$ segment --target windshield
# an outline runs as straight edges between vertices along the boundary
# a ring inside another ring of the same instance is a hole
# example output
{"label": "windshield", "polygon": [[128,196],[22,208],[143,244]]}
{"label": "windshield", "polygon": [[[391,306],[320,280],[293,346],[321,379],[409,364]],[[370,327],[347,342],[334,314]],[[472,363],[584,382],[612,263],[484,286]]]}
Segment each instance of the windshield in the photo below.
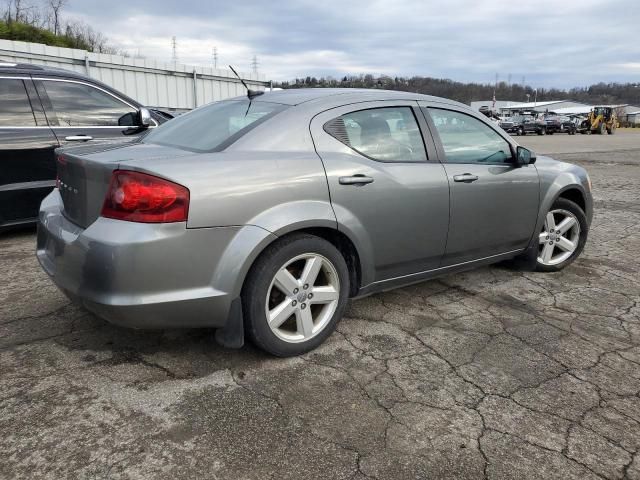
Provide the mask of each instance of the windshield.
{"label": "windshield", "polygon": [[221,150],[245,134],[250,130],[285,108],[285,105],[265,102],[251,102],[247,99],[217,102],[201,107],[165,123],[148,134],[144,139],[144,143],[158,144],[198,152],[208,152]]}

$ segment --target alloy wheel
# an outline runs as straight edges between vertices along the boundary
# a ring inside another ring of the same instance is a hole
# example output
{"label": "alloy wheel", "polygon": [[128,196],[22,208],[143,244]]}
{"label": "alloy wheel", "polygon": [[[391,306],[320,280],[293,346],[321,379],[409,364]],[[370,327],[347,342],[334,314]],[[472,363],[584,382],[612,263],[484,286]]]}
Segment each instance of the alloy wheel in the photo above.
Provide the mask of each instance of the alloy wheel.
{"label": "alloy wheel", "polygon": [[281,340],[292,343],[297,343],[306,341],[320,333],[330,322],[338,306],[340,295],[340,284],[338,274],[332,263],[324,256],[313,253],[308,253],[297,256],[290,260],[277,271],[268,289],[265,306],[266,319],[271,330]]}
{"label": "alloy wheel", "polygon": [[572,213],[563,209],[557,209],[549,212],[546,217],[543,229],[539,236],[539,248],[537,261],[541,264],[547,266],[557,265],[568,259],[577,250],[580,237],[580,224],[576,216]]}

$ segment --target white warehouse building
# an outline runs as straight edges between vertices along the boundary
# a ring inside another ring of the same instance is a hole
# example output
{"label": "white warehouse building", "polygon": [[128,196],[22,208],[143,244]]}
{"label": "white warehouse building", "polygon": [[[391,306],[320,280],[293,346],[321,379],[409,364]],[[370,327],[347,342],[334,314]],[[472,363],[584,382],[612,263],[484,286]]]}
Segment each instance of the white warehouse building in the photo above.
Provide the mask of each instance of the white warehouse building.
{"label": "white warehouse building", "polygon": [[549,112],[556,112],[562,109],[579,109],[588,108],[587,113],[593,106],[570,100],[556,100],[554,101],[549,101],[527,102],[513,104],[500,109],[502,113],[517,113],[527,111],[542,113]]}

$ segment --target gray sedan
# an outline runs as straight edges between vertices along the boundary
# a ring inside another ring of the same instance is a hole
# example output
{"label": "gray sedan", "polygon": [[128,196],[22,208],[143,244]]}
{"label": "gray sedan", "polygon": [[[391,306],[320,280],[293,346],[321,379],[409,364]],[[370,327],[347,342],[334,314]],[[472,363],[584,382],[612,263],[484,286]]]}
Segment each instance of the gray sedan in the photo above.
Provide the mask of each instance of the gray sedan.
{"label": "gray sedan", "polygon": [[534,155],[485,118],[464,105],[449,100],[410,93],[377,90],[315,89],[279,91],[208,104],[161,126],[135,144],[115,146],[83,146],[58,152],[58,186],[40,205],[37,253],[40,264],[62,291],[94,313],[114,323],[137,328],[214,327],[219,343],[231,347],[242,346],[245,336],[270,353],[281,356],[296,355],[315,348],[333,332],[350,299],[515,257],[522,267],[549,272],[560,270],[575,260],[584,247],[592,215],[591,183],[585,169]]}

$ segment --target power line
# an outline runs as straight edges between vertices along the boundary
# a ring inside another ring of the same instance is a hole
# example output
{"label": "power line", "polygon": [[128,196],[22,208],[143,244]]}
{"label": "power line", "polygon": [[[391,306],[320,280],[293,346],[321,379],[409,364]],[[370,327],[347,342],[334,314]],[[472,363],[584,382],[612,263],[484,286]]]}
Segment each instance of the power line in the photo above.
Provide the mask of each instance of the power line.
{"label": "power line", "polygon": [[252,70],[254,74],[256,74],[258,73],[258,69],[259,63],[256,55],[255,54],[252,58],[251,65]]}
{"label": "power line", "polygon": [[217,69],[218,59],[218,53],[217,46],[214,46],[213,49],[212,54],[214,69]]}

